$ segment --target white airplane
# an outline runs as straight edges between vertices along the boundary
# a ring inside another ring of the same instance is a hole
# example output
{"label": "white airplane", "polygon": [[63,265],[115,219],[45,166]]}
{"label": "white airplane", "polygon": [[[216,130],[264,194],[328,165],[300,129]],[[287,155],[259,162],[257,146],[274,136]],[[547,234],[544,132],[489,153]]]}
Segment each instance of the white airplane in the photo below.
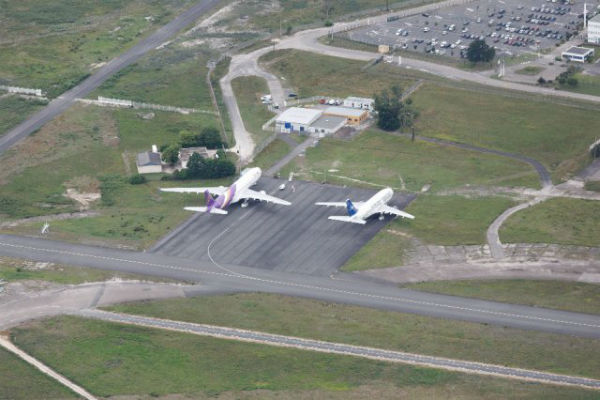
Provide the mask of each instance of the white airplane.
{"label": "white airplane", "polygon": [[[244,171],[240,177],[231,186],[185,188],[161,188],[160,190],[166,192],[189,193],[200,193],[204,192],[205,195],[206,207],[184,207],[185,210],[218,214],[227,214],[228,212],[224,209],[230,204],[243,200],[243,207],[247,206],[248,199],[270,202],[277,204],[289,206],[291,203],[276,197],[268,195],[263,191],[256,191],[249,189],[260,179],[262,172],[260,168],[256,167]],[[211,195],[217,195],[216,199]]]}
{"label": "white airplane", "polygon": [[318,202],[314,204],[319,205],[341,207],[346,207],[349,216],[329,216],[328,219],[359,224],[365,224],[367,219],[374,214],[380,214],[380,219],[382,219],[384,214],[389,214],[403,217],[404,218],[414,219],[414,216],[398,209],[387,205],[387,202],[393,197],[393,190],[388,187],[378,192],[365,202],[357,202],[353,204],[351,200],[347,199],[346,202]]}

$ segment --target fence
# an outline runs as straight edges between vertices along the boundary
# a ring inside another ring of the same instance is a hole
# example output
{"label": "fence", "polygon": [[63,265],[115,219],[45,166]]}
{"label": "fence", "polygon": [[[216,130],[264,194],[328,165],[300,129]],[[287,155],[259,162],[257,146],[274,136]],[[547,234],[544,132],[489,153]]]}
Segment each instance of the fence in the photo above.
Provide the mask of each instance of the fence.
{"label": "fence", "polygon": [[268,145],[276,139],[279,134],[279,133],[275,131],[268,137],[255,146],[252,156],[252,158],[256,157],[259,153],[263,151]]}
{"label": "fence", "polygon": [[[133,108],[140,109],[151,109],[163,111],[176,112],[183,114],[196,113],[200,113],[216,115],[218,114],[215,111],[209,110],[204,110],[192,108],[187,108],[164,105],[155,104],[138,102],[130,100],[109,98],[98,96],[97,104],[104,105],[119,107]],[[93,103],[93,101],[88,101]]]}
{"label": "fence", "polygon": [[25,88],[0,85],[0,89],[8,91],[10,93],[12,93],[30,95],[41,97],[45,96],[44,95],[41,89]]}

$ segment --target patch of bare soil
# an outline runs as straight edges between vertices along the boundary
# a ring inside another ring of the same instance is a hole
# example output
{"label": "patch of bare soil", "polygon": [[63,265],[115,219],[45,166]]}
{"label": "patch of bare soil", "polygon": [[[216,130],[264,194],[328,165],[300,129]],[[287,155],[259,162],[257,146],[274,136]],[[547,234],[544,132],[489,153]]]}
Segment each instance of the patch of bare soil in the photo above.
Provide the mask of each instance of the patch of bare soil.
{"label": "patch of bare soil", "polygon": [[80,204],[79,210],[82,211],[89,209],[90,205],[95,201],[100,200],[101,196],[100,192],[82,193],[78,192],[75,188],[68,188],[64,196],[73,200]]}

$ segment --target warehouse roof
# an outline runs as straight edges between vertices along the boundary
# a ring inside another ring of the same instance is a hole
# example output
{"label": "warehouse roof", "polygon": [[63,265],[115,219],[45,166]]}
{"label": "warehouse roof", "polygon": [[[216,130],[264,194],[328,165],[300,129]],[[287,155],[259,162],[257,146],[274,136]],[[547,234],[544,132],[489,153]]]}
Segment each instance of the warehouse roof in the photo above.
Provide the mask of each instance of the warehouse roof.
{"label": "warehouse roof", "polygon": [[311,126],[311,127],[319,129],[325,129],[329,130],[340,127],[342,125],[346,122],[346,117],[328,116],[322,116],[316,120]]}
{"label": "warehouse roof", "polygon": [[322,114],[322,110],[306,108],[292,107],[287,109],[277,117],[276,122],[283,123],[294,123],[299,124],[310,125],[314,121]]}
{"label": "warehouse roof", "polygon": [[334,106],[332,107],[328,107],[324,112],[325,114],[336,115],[341,115],[349,117],[359,117],[363,115],[366,111],[362,109],[358,109],[345,107],[338,107]]}
{"label": "warehouse roof", "polygon": [[350,96],[345,99],[346,101],[360,103],[370,103],[374,102],[374,99],[372,98],[356,97]]}

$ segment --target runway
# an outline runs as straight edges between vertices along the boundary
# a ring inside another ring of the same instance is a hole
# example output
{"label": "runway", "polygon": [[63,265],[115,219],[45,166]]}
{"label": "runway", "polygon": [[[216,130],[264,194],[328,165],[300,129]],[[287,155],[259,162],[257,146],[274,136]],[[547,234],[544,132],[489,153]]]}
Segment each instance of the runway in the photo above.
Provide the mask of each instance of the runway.
{"label": "runway", "polygon": [[[241,266],[271,270],[328,276],[336,272],[351,256],[368,242],[389,220],[371,219],[365,226],[328,220],[328,215],[345,215],[345,208],[315,206],[316,201],[344,201],[349,198],[355,201],[365,201],[374,194],[375,190],[348,188],[301,181],[287,182],[286,190],[278,190],[279,185],[285,181],[262,177],[253,190],[262,190],[291,202],[289,207],[260,202],[252,202],[246,209],[237,204],[228,206],[228,216],[203,214],[194,216],[179,229],[154,246],[150,251],[166,255],[206,262],[213,261],[221,265]],[[403,209],[416,196],[399,194],[389,203]]]}
{"label": "runway", "polygon": [[350,274],[341,274],[334,279],[281,271],[231,266],[217,266],[208,262],[189,260],[156,253],[147,253],[66,243],[42,239],[4,235],[0,235],[0,255],[17,258],[58,263],[156,276],[201,283],[215,290],[266,292],[393,311],[518,328],[600,339],[600,316],[457,297],[400,289],[393,285],[360,279]]}

